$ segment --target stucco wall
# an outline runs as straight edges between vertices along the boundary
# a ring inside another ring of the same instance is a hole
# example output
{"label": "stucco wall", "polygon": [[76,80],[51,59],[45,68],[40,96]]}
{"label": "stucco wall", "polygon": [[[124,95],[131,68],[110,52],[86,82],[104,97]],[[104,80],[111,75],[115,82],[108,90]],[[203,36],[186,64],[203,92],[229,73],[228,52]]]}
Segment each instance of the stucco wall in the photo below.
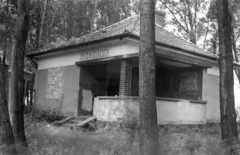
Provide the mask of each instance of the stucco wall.
{"label": "stucco wall", "polygon": [[68,66],[64,67],[64,71],[62,79],[63,79],[62,94],[62,98],[56,99],[50,99],[46,98],[46,92],[48,81],[48,69],[38,70],[37,72],[36,83],[37,81],[36,88],[36,98],[35,103],[44,107],[49,108],[58,108],[66,115],[77,115],[78,95],[79,72],[80,71],[79,67],[74,65],[75,66]]}
{"label": "stucco wall", "polygon": [[[206,122],[205,114],[206,110],[206,106],[204,103],[198,104],[200,103],[192,103],[187,100],[173,100],[157,99],[156,103],[157,105],[157,110],[158,124],[170,124],[168,123],[177,124],[200,124]],[[124,121],[134,119],[139,119],[139,101],[138,97],[123,97],[125,98],[117,97],[102,97],[94,99],[94,116],[98,119],[104,121]]]}
{"label": "stucco wall", "polygon": [[206,80],[207,101],[208,101],[207,105],[207,109],[206,114],[207,121],[212,122],[219,122],[220,120],[220,108],[219,91],[219,76],[214,75],[210,74],[207,74],[206,77],[207,77]]}
{"label": "stucco wall", "polygon": [[219,71],[218,64],[213,64],[211,68],[204,69],[203,74],[203,100],[207,101],[206,114],[206,120],[209,122],[220,122],[220,109],[219,90]]}
{"label": "stucco wall", "polygon": [[158,120],[158,124],[199,124],[206,123],[206,104],[202,103],[192,103],[187,100],[172,101],[162,100],[157,100],[157,106]]}
{"label": "stucco wall", "polygon": [[135,118],[137,119],[139,115],[139,108],[138,99],[136,98],[128,98],[122,99],[118,97],[117,96],[115,100],[113,97],[109,97],[108,99],[103,99],[95,98],[94,101],[94,108],[93,115],[95,118],[96,116],[98,120],[107,121],[127,121]]}

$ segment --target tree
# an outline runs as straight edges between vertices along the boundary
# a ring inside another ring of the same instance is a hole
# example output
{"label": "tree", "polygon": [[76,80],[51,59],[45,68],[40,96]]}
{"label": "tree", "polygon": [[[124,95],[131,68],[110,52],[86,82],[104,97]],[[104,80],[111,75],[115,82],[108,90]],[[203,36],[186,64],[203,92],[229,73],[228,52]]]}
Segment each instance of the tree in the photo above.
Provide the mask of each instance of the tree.
{"label": "tree", "polygon": [[[10,121],[9,114],[6,97],[5,91],[5,87],[0,87],[0,154],[9,155],[13,155],[17,154],[15,146],[15,143],[11,125]],[[1,59],[1,56],[0,59],[0,85],[3,86],[4,84],[4,66],[3,68],[4,63]]]}
{"label": "tree", "polygon": [[122,1],[116,0],[100,0],[98,3],[97,8],[100,15],[97,21],[97,29],[105,27],[111,24],[115,23],[124,19],[130,16],[131,15],[130,10],[130,0],[120,0]]}
{"label": "tree", "polygon": [[[239,59],[239,49],[237,49],[237,43],[239,46],[240,31],[240,27],[239,29],[240,23],[240,19],[239,17],[240,13],[239,8],[240,10],[240,2],[238,1],[234,1],[232,0],[230,4],[230,11],[231,9],[230,13],[232,17],[232,45],[234,56],[234,60],[239,63],[240,62]],[[235,72],[239,82],[240,82],[240,69],[235,69]]]}
{"label": "tree", "polygon": [[[231,22],[232,29],[231,34],[232,32],[232,48],[234,57],[234,61],[238,62],[239,64],[239,48],[240,30],[239,28],[240,24],[240,20],[239,16],[240,12],[240,2],[238,1],[230,0],[229,3],[229,10],[232,17],[232,24]],[[213,52],[215,54],[217,54],[218,33],[218,28],[217,30],[218,25],[217,20],[217,10],[216,1],[212,1],[210,5],[210,6],[207,17],[211,22],[210,28],[211,30],[212,38],[208,41],[210,41],[210,46],[209,50]],[[235,69],[235,72],[239,82],[240,82],[240,69]]]}
{"label": "tree", "polygon": [[24,99],[23,101],[24,93],[24,61],[25,47],[28,34],[28,0],[18,0],[18,14],[15,27],[15,30],[13,38],[13,42],[11,58],[11,63],[9,73],[10,71],[9,98],[9,103],[10,117],[14,135],[16,143],[19,146],[27,146],[24,127],[24,118],[23,114],[24,108]]}
{"label": "tree", "polygon": [[140,17],[140,40],[139,63],[139,93],[140,115],[140,153],[143,155],[158,155],[159,140],[159,136],[157,122],[156,100],[155,83],[155,76],[156,72],[155,67],[155,13],[155,0],[141,0]]}
{"label": "tree", "polygon": [[218,54],[218,45],[217,47],[218,41],[218,29],[217,12],[216,1],[211,1],[207,14],[207,17],[210,24],[209,23],[209,27],[208,30],[209,28],[210,39],[206,40],[206,42],[208,46],[207,50],[211,51],[214,54]]}
{"label": "tree", "polygon": [[[171,24],[177,27],[177,28],[176,32],[180,32],[180,36],[181,36],[185,39],[188,40],[193,43],[196,44],[200,37],[204,36],[206,37],[208,33],[208,26],[209,22],[208,21],[204,15],[206,12],[209,1],[199,0],[193,0],[195,1],[189,0],[160,0],[160,7],[164,9],[172,15],[172,17],[170,21]],[[203,42],[203,46],[204,48],[204,44]]]}
{"label": "tree", "polygon": [[234,92],[233,85],[234,87],[233,70],[233,64],[232,41],[232,28],[231,23],[232,25],[232,19],[231,15],[229,11],[229,4],[227,0],[217,0],[217,18],[218,22],[219,44],[219,57],[220,79],[220,104],[221,120],[221,124],[222,138],[230,148],[231,152],[235,154],[240,154],[240,152],[237,153],[237,152],[233,146],[238,142],[238,133],[236,121],[236,117],[234,97]]}
{"label": "tree", "polygon": [[[8,52],[7,54],[9,42],[12,36],[14,20],[13,5],[10,0],[0,1],[0,25],[4,24],[4,31],[0,31],[0,37],[1,35],[0,42],[0,51],[2,48],[3,54],[4,56],[8,56]],[[10,10],[9,12],[9,8],[11,8]]]}
{"label": "tree", "polygon": [[38,43],[37,42],[38,47],[37,50],[39,50],[39,45],[41,45],[41,40],[42,36],[43,26],[45,19],[44,21],[45,18],[46,10],[48,2],[48,0],[45,0],[44,5],[44,7],[41,19],[40,28],[38,38],[37,37]]}

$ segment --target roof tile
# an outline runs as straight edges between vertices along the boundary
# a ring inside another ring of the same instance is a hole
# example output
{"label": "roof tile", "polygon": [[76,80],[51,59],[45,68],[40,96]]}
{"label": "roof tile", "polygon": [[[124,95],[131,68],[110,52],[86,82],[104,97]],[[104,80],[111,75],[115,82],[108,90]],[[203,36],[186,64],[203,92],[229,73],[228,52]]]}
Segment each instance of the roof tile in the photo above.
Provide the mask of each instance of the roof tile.
{"label": "roof tile", "polygon": [[[109,26],[87,35],[83,37],[88,39],[84,42],[88,41],[92,41],[112,36],[117,35],[124,33],[130,33],[135,35],[140,36],[140,20],[138,15],[136,16],[130,17],[123,20],[117,23],[113,24]],[[155,29],[155,40],[158,42],[186,50],[190,52],[206,55],[214,57],[218,57],[217,56],[210,52],[202,49],[196,45],[181,38],[169,32],[163,28],[156,24]],[[81,38],[79,43],[82,43]]]}
{"label": "roof tile", "polygon": [[[139,15],[137,15],[125,19],[121,21],[106,27],[94,32],[82,37],[78,39],[77,40],[74,44],[79,44],[91,41],[93,41],[113,36],[118,35],[124,33],[128,33],[133,34],[140,37],[140,22]],[[156,42],[159,42],[164,44],[182,49],[194,53],[196,53],[213,57],[217,57],[217,56],[210,52],[202,49],[196,45],[177,36],[169,32],[157,24],[155,26],[155,38]],[[68,45],[70,44],[65,44]]]}

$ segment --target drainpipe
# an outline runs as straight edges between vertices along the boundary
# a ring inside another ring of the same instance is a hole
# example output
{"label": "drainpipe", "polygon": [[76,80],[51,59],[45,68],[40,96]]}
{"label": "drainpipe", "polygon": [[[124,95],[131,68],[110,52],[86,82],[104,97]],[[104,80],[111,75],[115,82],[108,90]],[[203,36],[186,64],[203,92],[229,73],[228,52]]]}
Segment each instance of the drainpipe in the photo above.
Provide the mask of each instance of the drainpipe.
{"label": "drainpipe", "polygon": [[34,59],[31,58],[33,57],[27,56],[26,56],[31,63],[35,68],[37,71],[38,65]]}

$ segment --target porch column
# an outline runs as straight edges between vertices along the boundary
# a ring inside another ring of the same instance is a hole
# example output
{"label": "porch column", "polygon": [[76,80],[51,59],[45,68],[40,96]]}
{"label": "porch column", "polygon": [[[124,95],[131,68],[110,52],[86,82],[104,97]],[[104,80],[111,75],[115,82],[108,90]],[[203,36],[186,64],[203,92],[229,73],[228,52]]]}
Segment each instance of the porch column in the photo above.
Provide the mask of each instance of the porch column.
{"label": "porch column", "polygon": [[127,59],[125,59],[121,61],[120,76],[119,92],[119,96],[130,96],[131,94],[131,89],[132,73],[132,61]]}

